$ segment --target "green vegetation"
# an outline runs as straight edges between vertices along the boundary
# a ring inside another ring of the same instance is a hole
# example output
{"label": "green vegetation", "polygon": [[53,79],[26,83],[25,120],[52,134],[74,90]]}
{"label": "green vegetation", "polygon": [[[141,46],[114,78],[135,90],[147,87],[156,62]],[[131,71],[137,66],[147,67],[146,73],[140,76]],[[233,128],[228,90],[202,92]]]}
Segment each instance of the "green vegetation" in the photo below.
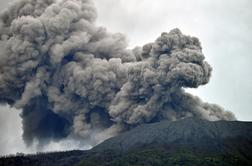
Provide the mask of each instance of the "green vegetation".
{"label": "green vegetation", "polygon": [[194,148],[188,146],[158,147],[152,147],[148,146],[140,149],[136,149],[125,153],[121,153],[118,151],[109,151],[107,150],[102,152],[86,151],[71,151],[67,152],[47,153],[40,153],[36,155],[28,155],[8,156],[0,158],[0,165],[3,166],[75,166],[142,166],[221,166],[248,166],[252,165],[251,156],[250,158],[251,151],[247,149],[246,154],[239,150],[242,150],[240,149],[236,151],[228,149],[228,151],[214,150]]}
{"label": "green vegetation", "polygon": [[240,156],[233,154],[213,153],[209,153],[199,152],[183,148],[180,148],[176,150],[161,148],[150,148],[148,149],[141,149],[129,152],[125,154],[117,154],[119,153],[109,151],[101,153],[94,154],[91,156],[87,156],[78,164],[75,166],[170,166],[168,165],[175,166],[186,166],[190,165],[195,166],[216,166],[214,165],[230,166],[234,165],[237,166],[241,165],[243,166],[251,164],[246,161]]}
{"label": "green vegetation", "polygon": [[68,151],[45,153],[39,153],[30,155],[26,155],[18,153],[17,155],[13,155],[5,156],[0,157],[0,166],[72,166],[79,162],[82,159],[86,152],[84,151],[75,150],[73,151]]}

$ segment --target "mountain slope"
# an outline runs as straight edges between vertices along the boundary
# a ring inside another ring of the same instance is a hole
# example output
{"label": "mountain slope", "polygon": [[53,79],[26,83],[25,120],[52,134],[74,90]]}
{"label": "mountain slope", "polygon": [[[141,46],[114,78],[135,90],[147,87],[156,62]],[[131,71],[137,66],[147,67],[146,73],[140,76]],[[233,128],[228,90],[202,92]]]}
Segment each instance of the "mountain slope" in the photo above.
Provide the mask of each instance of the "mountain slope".
{"label": "mountain slope", "polygon": [[74,165],[81,166],[148,166],[190,165],[194,166],[215,165],[229,166],[236,165],[246,166],[252,165],[252,122],[224,121],[211,122],[193,118],[189,118],[182,120],[173,122],[165,121],[149,124],[145,124],[107,140],[88,151],[75,151],[24,156],[0,158],[0,165],[7,166],[70,166]]}
{"label": "mountain slope", "polygon": [[187,145],[198,147],[204,146],[214,150],[215,148],[218,149],[225,145],[227,142],[225,141],[230,141],[234,142],[237,138],[237,143],[241,143],[241,141],[252,142],[252,122],[227,121],[223,121],[211,122],[199,119],[193,118],[189,118],[183,120],[172,122],[167,121],[163,121],[158,123],[148,124],[143,125],[129,131],[107,140],[93,148],[93,151],[110,150],[118,150],[124,152],[134,149],[143,147],[147,145]]}
{"label": "mountain slope", "polygon": [[193,118],[189,118],[180,121],[172,122],[165,121],[151,124],[146,124],[109,139],[98,145],[91,150],[92,155],[87,155],[78,166],[129,166],[145,166],[190,165],[194,166],[197,165],[223,165],[221,166],[240,165],[244,166],[248,165],[252,165],[252,122],[240,122],[236,121],[230,122],[225,121],[211,122]]}

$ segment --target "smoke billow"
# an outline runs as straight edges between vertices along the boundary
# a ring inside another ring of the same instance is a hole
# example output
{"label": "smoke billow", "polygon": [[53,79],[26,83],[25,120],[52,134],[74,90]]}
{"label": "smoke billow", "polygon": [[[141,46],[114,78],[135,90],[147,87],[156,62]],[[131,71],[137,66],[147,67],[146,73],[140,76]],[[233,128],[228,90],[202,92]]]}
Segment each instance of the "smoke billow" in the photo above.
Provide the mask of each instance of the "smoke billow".
{"label": "smoke billow", "polygon": [[234,114],[223,110],[219,105],[204,103],[198,98],[185,92],[183,88],[196,88],[201,85],[208,83],[212,70],[208,63],[204,61],[204,57],[200,43],[197,38],[184,35],[178,29],[174,29],[167,33],[163,33],[153,43],[149,43],[141,47],[137,47],[132,50],[127,49],[127,43],[125,37],[119,33],[110,33],[104,28],[95,25],[96,13],[93,3],[89,0],[20,0],[12,5],[0,15],[0,103],[7,103],[15,108],[22,109],[23,137],[28,145],[37,140],[41,142],[47,140],[64,138],[69,136],[79,139],[92,140],[96,142],[143,123],[150,123],[164,119],[175,120],[193,116],[209,120],[235,120]]}

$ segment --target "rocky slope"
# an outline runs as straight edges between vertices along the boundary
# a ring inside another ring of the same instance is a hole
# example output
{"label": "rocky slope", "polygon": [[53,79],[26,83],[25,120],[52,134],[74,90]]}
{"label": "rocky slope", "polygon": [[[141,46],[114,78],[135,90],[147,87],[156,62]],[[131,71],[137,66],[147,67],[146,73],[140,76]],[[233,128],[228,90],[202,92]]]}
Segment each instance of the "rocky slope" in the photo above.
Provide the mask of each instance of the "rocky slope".
{"label": "rocky slope", "polygon": [[0,158],[0,165],[7,166],[24,166],[45,166],[72,166],[70,165],[85,166],[143,166],[192,165],[223,165],[221,166],[240,165],[244,166],[248,165],[252,165],[252,122],[224,121],[211,122],[193,118],[189,118],[182,120],[173,122],[165,121],[149,124],[145,124],[107,140],[88,151],[77,151],[61,153],[55,153],[26,156],[22,156],[5,158]]}
{"label": "rocky slope", "polygon": [[236,140],[238,145],[242,141],[252,143],[252,122],[227,121],[223,121],[211,122],[199,119],[193,118],[189,118],[183,120],[172,122],[168,121],[164,121],[157,123],[150,124],[146,124],[131,130],[115,137],[109,139],[105,141],[97,146],[93,148],[93,151],[109,150],[118,150],[124,152],[134,149],[144,147],[148,145],[188,145],[196,147],[204,146],[210,149],[219,149],[227,143],[226,141],[232,141],[232,142]]}

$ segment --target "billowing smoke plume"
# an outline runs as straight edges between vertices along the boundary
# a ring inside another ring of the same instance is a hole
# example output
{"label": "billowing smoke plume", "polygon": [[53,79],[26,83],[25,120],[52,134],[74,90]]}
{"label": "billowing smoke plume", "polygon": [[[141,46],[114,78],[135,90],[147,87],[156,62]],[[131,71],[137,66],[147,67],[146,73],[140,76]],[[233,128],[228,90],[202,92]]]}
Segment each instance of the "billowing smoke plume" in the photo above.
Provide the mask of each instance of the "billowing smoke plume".
{"label": "billowing smoke plume", "polygon": [[203,102],[198,98],[185,92],[183,88],[196,88],[201,85],[208,83],[211,73],[211,68],[208,63],[204,61],[204,57],[200,43],[197,38],[184,35],[177,29],[172,30],[168,33],[162,33],[155,42],[130,50],[126,49],[127,45],[124,35],[118,33],[114,34],[107,32],[105,28],[95,26],[96,12],[91,0],[22,0],[15,3],[1,14],[0,23],[0,102],[5,103],[22,110],[23,128],[23,137],[27,144],[31,144],[35,140],[60,139],[69,136],[97,141],[143,123],[159,121],[163,119],[174,120],[194,116],[209,120],[235,120],[233,113],[224,111],[221,107]]}

